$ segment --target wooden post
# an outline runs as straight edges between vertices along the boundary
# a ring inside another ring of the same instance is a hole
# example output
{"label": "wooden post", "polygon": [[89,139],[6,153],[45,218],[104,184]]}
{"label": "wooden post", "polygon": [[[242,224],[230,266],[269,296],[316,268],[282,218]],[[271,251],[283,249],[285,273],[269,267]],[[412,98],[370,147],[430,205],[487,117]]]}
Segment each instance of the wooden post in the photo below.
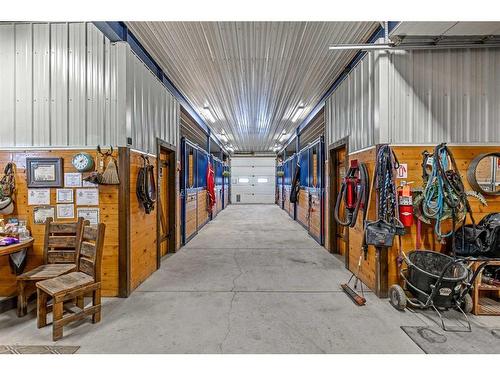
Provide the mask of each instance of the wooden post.
{"label": "wooden post", "polygon": [[388,298],[388,248],[378,247],[376,249],[375,262],[376,260],[375,269],[375,294],[380,298]]}

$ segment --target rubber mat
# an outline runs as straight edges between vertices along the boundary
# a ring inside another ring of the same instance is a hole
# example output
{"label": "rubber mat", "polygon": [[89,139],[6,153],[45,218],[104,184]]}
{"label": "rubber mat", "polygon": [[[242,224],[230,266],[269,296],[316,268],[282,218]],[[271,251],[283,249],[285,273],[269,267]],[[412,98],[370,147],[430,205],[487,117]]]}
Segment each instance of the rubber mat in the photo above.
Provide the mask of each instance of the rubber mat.
{"label": "rubber mat", "polygon": [[55,346],[33,345],[0,345],[0,354],[75,354],[80,347],[78,346]]}
{"label": "rubber mat", "polygon": [[472,332],[455,332],[445,331],[437,327],[423,326],[401,326],[402,330],[427,354],[500,354],[500,328],[483,327],[476,325],[472,325]]}

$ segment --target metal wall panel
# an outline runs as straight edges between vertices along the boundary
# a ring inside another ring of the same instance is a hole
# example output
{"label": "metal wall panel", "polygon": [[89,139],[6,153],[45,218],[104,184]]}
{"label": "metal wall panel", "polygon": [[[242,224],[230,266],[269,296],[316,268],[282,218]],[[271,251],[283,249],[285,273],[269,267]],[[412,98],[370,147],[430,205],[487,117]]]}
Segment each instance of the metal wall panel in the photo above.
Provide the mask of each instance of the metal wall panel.
{"label": "metal wall panel", "polygon": [[51,137],[50,144],[61,145],[67,144],[68,140],[68,24],[55,24],[51,26],[50,39],[50,107],[50,121]]}
{"label": "metal wall panel", "polygon": [[365,57],[339,86],[325,104],[327,141],[329,145],[349,135],[349,148],[351,152],[379,143],[418,144],[447,142],[452,143],[500,143],[500,49],[485,49],[421,51],[374,52],[368,53]]}
{"label": "metal wall panel", "polygon": [[126,43],[116,43],[121,48],[125,48],[125,59],[122,63],[126,65],[126,90],[127,136],[132,138],[132,147],[142,151],[154,153],[156,149],[156,137],[173,145],[177,145],[177,133],[179,125],[178,108],[178,102],[160,81],[132,51]]}
{"label": "metal wall panel", "polygon": [[0,145],[4,146],[13,144],[15,141],[15,100],[14,98],[15,86],[15,56],[14,29],[8,25],[0,25],[0,100]]}
{"label": "metal wall panel", "polygon": [[69,30],[68,73],[68,145],[86,145],[86,109],[87,105],[86,90],[86,77],[87,73],[86,68],[86,57],[87,53],[86,48],[86,25],[83,23],[69,23]]}
{"label": "metal wall panel", "polygon": [[388,71],[381,71],[381,80],[385,75],[389,83],[389,91],[391,106],[391,114],[388,119],[389,143],[437,143],[445,141],[452,143],[489,143],[500,142],[500,48],[492,49],[449,50],[432,51],[392,52],[389,57]]}
{"label": "metal wall panel", "polygon": [[33,48],[32,49],[33,38],[31,25],[27,24],[19,24],[15,26],[15,60],[15,131],[11,131],[16,138],[14,142],[20,145],[31,145],[33,140],[32,121],[32,109],[33,100],[32,96],[33,92],[32,87],[32,70]]}
{"label": "metal wall panel", "polygon": [[177,144],[179,120],[178,103],[162,84],[131,51],[126,43],[112,43],[91,23],[2,23],[0,27],[0,146],[9,147],[87,146],[106,145],[127,146],[127,137],[132,137],[133,147],[143,151],[155,152],[156,136],[172,144]]}
{"label": "metal wall panel", "polygon": [[86,140],[86,144],[97,144],[104,139],[104,48],[104,36],[99,30],[93,26],[87,28],[87,106],[86,129],[87,129]]}
{"label": "metal wall panel", "polygon": [[33,146],[42,146],[51,145],[50,140],[50,45],[50,29],[48,24],[34,24],[33,27],[33,133]]}
{"label": "metal wall panel", "polygon": [[327,144],[329,145],[345,137],[349,136],[349,151],[352,152],[375,144],[376,138],[374,103],[377,95],[378,85],[375,75],[377,71],[377,63],[378,53],[372,53],[366,55],[364,59],[354,68],[325,103],[326,129],[326,136]]}

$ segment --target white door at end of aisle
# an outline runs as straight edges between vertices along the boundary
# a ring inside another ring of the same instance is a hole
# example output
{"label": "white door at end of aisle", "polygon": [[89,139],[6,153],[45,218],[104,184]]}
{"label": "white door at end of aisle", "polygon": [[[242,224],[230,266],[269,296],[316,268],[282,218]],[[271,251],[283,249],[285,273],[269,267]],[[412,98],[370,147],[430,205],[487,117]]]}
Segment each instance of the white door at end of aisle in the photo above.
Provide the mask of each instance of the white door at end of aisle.
{"label": "white door at end of aisle", "polygon": [[273,157],[233,157],[231,160],[231,185],[232,203],[239,204],[252,203],[273,204],[275,200],[275,181],[276,159]]}

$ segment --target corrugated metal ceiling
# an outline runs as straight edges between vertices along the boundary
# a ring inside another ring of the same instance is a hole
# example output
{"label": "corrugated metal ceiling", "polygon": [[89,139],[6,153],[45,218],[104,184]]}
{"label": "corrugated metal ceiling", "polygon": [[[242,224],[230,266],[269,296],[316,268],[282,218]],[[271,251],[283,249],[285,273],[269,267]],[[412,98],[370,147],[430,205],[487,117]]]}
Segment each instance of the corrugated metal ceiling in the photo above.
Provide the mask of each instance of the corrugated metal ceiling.
{"label": "corrugated metal ceiling", "polygon": [[[173,82],[218,135],[223,128],[230,142],[239,151],[268,151],[281,138],[281,145],[313,108],[357,51],[329,51],[328,46],[335,43],[354,43],[365,42],[369,36],[379,25],[375,22],[126,22],[128,26]],[[212,122],[206,109],[207,105],[216,120]]]}
{"label": "corrugated metal ceiling", "polygon": [[475,36],[500,35],[500,22],[428,22],[406,21],[398,24],[391,33],[391,35],[406,36]]}

